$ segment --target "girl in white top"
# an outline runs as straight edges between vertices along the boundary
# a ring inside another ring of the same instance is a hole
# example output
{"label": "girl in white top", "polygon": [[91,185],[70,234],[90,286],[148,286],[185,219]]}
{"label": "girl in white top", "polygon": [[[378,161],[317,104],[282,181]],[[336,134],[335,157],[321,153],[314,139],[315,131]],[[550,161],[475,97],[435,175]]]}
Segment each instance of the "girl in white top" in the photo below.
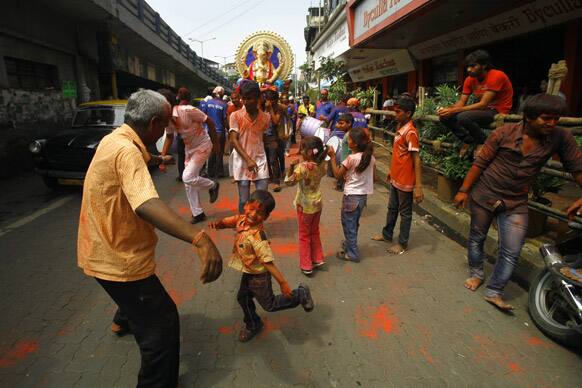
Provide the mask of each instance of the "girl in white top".
{"label": "girl in white top", "polygon": [[354,128],[349,131],[348,145],[352,153],[342,163],[340,167],[338,167],[333,150],[329,151],[333,171],[335,178],[345,178],[344,191],[341,213],[341,219],[344,236],[341,249],[338,253],[338,257],[345,260],[356,262],[360,262],[360,253],[357,244],[357,237],[359,226],[359,220],[366,203],[367,195],[373,193],[375,162],[372,143],[368,133],[364,128]]}
{"label": "girl in white top", "polygon": [[[204,164],[211,155],[216,138],[215,123],[203,112],[190,104],[190,93],[185,87],[178,90],[179,105],[173,107],[171,120],[166,132],[166,138],[162,152],[162,156],[167,153],[172,142],[174,134],[179,133],[184,141],[185,149],[185,167],[182,176],[192,214],[192,223],[202,222],[206,217],[199,198],[199,190],[204,189],[209,190],[211,204],[218,198],[219,183],[199,175]],[[170,98],[166,95],[167,100],[173,105]],[[208,133],[204,127],[205,123],[208,127]]]}

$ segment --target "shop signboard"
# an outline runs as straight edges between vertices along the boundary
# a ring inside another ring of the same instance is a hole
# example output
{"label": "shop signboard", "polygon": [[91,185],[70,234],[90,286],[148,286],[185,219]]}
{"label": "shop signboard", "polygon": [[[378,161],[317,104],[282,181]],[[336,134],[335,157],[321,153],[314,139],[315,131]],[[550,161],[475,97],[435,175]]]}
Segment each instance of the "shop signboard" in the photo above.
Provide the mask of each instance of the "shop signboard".
{"label": "shop signboard", "polygon": [[544,28],[577,18],[582,17],[582,0],[537,0],[525,5],[492,17],[444,35],[410,47],[410,51],[416,59],[430,58],[464,48],[476,46]]}
{"label": "shop signboard", "polygon": [[350,76],[354,82],[358,82],[400,74],[415,70],[414,64],[407,50],[405,49],[398,49],[387,55],[383,56],[361,65],[348,70]]}
{"label": "shop signboard", "polygon": [[350,15],[353,15],[353,29],[350,33],[352,38],[352,45],[357,44],[389,26],[403,17],[429,1],[430,0],[364,0],[356,3],[350,2]]}
{"label": "shop signboard", "polygon": [[345,19],[327,35],[327,37],[315,51],[313,56],[315,61],[315,69],[318,70],[321,64],[320,58],[323,57],[335,59],[350,49],[349,43],[347,19]]}

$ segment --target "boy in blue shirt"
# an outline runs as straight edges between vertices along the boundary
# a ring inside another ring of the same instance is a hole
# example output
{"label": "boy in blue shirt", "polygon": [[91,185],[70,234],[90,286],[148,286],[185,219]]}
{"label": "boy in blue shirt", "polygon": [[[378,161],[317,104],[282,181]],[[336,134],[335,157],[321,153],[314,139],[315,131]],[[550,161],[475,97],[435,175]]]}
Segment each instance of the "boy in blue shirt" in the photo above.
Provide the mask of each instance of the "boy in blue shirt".
{"label": "boy in blue shirt", "polygon": [[216,178],[224,177],[224,165],[223,160],[227,128],[227,105],[225,101],[223,101],[224,91],[222,87],[218,86],[213,89],[213,98],[204,104],[201,104],[201,110],[215,122],[216,126],[216,132],[218,139],[218,148],[210,157],[208,163],[208,173],[209,177]]}

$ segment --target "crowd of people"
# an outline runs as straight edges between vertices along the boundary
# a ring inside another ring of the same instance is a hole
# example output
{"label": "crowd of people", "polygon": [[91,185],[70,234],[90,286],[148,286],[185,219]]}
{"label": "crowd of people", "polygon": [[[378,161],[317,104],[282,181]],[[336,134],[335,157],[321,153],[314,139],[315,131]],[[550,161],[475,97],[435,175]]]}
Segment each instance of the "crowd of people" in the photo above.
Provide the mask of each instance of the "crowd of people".
{"label": "crowd of people", "polygon": [[[377,179],[373,143],[357,99],[347,96],[334,104],[323,89],[315,105],[306,95],[297,106],[291,96],[244,79],[226,104],[222,87],[213,88],[211,97],[195,108],[188,90],[180,87],[176,96],[169,90],[135,92],[128,101],[124,124],[103,139],[88,170],[83,193],[78,240],[78,264],[88,276],[93,276],[118,305],[111,329],[118,334],[133,332],[143,357],[137,385],[177,386],[179,351],[179,320],[176,306],[155,274],[154,253],[157,239],[154,228],[195,246],[203,267],[202,282],[216,281],[222,271],[222,255],[200,225],[206,218],[198,192],[208,190],[210,204],[220,197],[220,179],[225,176],[223,158],[228,155],[228,169],[238,189],[238,214],[208,223],[210,229],[234,228],[236,235],[229,267],[242,273],[237,298],[243,312],[244,324],[237,337],[242,343],[250,340],[263,329],[264,323],[256,311],[255,299],[266,312],[301,307],[309,313],[315,307],[309,286],[300,284],[293,290],[275,263],[264,223],[276,206],[275,195],[268,191],[270,181],[276,194],[283,184],[298,187],[293,203],[297,213],[299,257],[298,267],[307,277],[326,264],[318,229],[323,205],[320,184],[327,173],[336,178],[335,187],[343,192],[341,207],[338,211],[344,237],[336,257],[356,263],[362,259],[358,244],[360,218]],[[551,155],[558,154],[563,164],[582,188],[582,154],[570,132],[555,126],[566,110],[563,98],[540,93],[524,102],[522,123],[503,125],[487,137],[480,129],[496,113],[510,109],[511,86],[506,76],[493,68],[483,51],[467,56],[467,77],[460,102],[439,112],[444,124],[465,144],[478,144],[474,163],[454,201],[461,206],[470,203],[471,227],[468,239],[469,277],[463,285],[474,292],[484,281],[483,247],[487,231],[495,217],[499,227],[500,254],[485,293],[485,299],[504,311],[512,308],[501,297],[517,261],[527,230],[527,187]],[[419,135],[412,119],[417,105],[409,94],[392,101],[396,131],[389,174],[385,179],[390,188],[386,222],[378,235],[370,236],[374,241],[389,243],[388,254],[403,254],[409,247],[413,203],[424,200]],[[189,224],[160,200],[146,165],[153,157],[163,170],[173,162],[169,147],[175,140],[183,143],[184,167],[178,167],[192,214]],[[307,116],[320,120],[341,142],[335,147],[328,146],[317,136],[300,136],[300,127]],[[145,149],[165,132],[167,136],[160,156],[151,156]],[[286,161],[292,142],[299,141],[298,153]],[[580,215],[582,199],[573,204],[567,213]],[[401,225],[397,241],[392,241],[398,216]],[[478,103],[466,105],[470,93],[478,95]],[[279,283],[281,294],[273,292],[272,277]]]}

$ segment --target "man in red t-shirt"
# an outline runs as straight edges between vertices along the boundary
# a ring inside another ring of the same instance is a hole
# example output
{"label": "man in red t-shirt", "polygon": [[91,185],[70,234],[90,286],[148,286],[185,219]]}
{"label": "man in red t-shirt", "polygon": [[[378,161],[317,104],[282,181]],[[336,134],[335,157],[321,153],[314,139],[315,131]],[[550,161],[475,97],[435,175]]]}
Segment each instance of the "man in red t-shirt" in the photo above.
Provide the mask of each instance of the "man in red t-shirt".
{"label": "man in red t-shirt", "polygon": [[[472,145],[476,145],[475,154],[479,152],[487,137],[482,129],[490,124],[497,113],[507,114],[512,107],[513,89],[511,82],[504,72],[491,68],[491,61],[490,56],[485,50],[478,50],[469,54],[465,59],[468,76],[464,82],[461,98],[454,105],[437,110],[441,122],[453,132],[463,143],[460,152],[460,157],[464,156]],[[474,104],[466,105],[471,93],[480,101]]]}

